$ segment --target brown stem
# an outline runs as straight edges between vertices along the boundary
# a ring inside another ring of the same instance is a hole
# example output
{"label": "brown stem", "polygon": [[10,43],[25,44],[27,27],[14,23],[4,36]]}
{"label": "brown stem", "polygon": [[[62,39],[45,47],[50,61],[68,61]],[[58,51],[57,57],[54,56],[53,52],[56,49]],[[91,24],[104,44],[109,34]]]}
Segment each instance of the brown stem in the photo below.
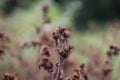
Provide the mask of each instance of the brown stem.
{"label": "brown stem", "polygon": [[50,73],[50,80],[54,80],[53,75],[53,70],[51,70]]}
{"label": "brown stem", "polygon": [[56,73],[55,80],[58,80],[60,71],[61,71],[62,64],[63,60],[62,57],[59,57],[58,64],[57,65],[57,69]]}

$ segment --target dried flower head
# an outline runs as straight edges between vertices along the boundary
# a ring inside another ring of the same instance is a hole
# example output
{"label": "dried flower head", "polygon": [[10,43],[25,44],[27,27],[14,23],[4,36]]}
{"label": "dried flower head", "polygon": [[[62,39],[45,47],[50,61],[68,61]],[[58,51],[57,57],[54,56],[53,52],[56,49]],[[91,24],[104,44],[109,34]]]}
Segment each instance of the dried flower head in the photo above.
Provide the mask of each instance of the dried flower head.
{"label": "dried flower head", "polygon": [[53,39],[57,40],[59,38],[59,34],[57,32],[53,32]]}
{"label": "dried flower head", "polygon": [[48,46],[47,45],[43,45],[41,51],[40,50],[41,55],[48,56],[50,57],[50,51]]}
{"label": "dried flower head", "polygon": [[111,46],[110,44],[110,49],[119,49],[120,47],[118,44],[112,44]]}
{"label": "dried flower head", "polygon": [[43,12],[46,13],[48,12],[49,8],[49,6],[48,5],[44,5],[42,8]]}
{"label": "dried flower head", "polygon": [[70,36],[70,31],[66,29],[63,34],[65,38],[69,38]]}
{"label": "dried flower head", "polygon": [[75,69],[73,73],[73,78],[75,79],[79,79],[80,78],[80,74],[78,69]]}
{"label": "dried flower head", "polygon": [[41,68],[41,67],[45,69],[46,71],[51,72],[53,70],[53,66],[52,61],[51,63],[47,57],[43,57],[43,58],[39,63],[39,68]]}
{"label": "dried flower head", "polygon": [[103,74],[106,76],[111,73],[113,69],[112,66],[108,60],[106,62],[105,60],[105,65],[103,69]]}
{"label": "dried flower head", "polygon": [[112,57],[113,53],[113,50],[109,50],[107,53],[108,56],[111,57]]}
{"label": "dried flower head", "polygon": [[16,76],[15,74],[11,73],[5,73],[3,76],[2,80],[19,80]]}

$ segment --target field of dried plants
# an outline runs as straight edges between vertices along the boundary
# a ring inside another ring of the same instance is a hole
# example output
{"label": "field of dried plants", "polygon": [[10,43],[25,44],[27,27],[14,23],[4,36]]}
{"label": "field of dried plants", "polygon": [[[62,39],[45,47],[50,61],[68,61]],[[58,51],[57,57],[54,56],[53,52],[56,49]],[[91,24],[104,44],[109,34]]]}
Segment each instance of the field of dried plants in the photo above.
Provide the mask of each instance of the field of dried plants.
{"label": "field of dried plants", "polygon": [[[21,21],[21,25],[17,26],[19,27],[13,27],[18,24],[13,21],[9,22],[6,26],[1,20],[0,31],[0,80],[118,80],[120,79],[119,75],[120,71],[120,57],[119,53],[120,49],[120,39],[119,41],[120,33],[120,21],[116,20],[111,23],[108,22],[104,27],[106,27],[104,30],[97,27],[96,23],[94,21],[90,21],[88,25],[89,27],[88,31],[83,32],[79,32],[74,29],[74,27],[67,27],[68,25],[63,26],[53,22],[49,16],[48,11],[49,13],[49,6],[45,5],[43,5],[41,11],[42,15],[41,19],[38,19],[36,23],[42,23],[34,27],[35,24],[31,24],[35,21],[30,20],[31,26],[27,22],[26,24],[22,24],[22,19],[18,21]],[[23,21],[29,20],[31,18],[33,20],[37,18],[33,16],[29,18],[23,19]],[[8,20],[9,21],[11,19],[7,19],[6,21]],[[9,24],[12,24],[12,26],[10,25]],[[28,14],[31,15],[33,14]]]}

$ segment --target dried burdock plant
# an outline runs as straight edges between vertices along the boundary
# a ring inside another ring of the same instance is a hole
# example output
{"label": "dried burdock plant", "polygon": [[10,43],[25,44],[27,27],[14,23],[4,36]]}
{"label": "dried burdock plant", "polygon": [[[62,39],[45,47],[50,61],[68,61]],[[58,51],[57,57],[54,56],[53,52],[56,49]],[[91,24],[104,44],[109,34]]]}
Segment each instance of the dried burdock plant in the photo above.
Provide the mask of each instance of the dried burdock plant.
{"label": "dried burdock plant", "polygon": [[[41,57],[39,65],[39,68],[43,67],[41,68],[43,68],[50,73],[51,79],[52,80],[89,80],[88,75],[91,73],[87,73],[87,68],[86,70],[85,64],[81,64],[79,68],[80,69],[75,69],[73,70],[73,74],[72,74],[69,76],[68,77],[64,76],[63,72],[64,74],[64,72],[62,68],[63,64],[64,66],[64,61],[67,60],[67,59],[69,56],[73,47],[69,45],[69,43],[70,31],[66,28],[64,28],[60,27],[56,29],[52,34],[55,44],[55,52],[57,55],[57,59],[58,61],[56,63],[56,67],[54,67],[54,64],[50,61],[50,57],[52,57],[49,51],[49,47],[44,47],[41,52]],[[111,64],[111,62],[107,61],[103,64],[103,67],[101,71],[102,71],[101,75],[99,75],[99,78],[105,80],[108,75],[112,72],[113,68]],[[111,50],[112,48],[113,52],[112,54],[111,51],[109,51],[108,50],[107,55],[110,56],[113,54],[115,55],[116,50],[119,51],[119,48],[113,47],[111,48],[110,46],[110,50]],[[94,64],[99,64],[101,67],[102,62],[101,64],[99,61],[96,63]],[[95,70],[95,67],[94,68]]]}
{"label": "dried burdock plant", "polygon": [[57,55],[57,59],[58,61],[56,62],[56,66],[53,71],[53,64],[49,59],[49,57],[52,57],[49,52],[48,47],[44,47],[42,50],[41,55],[42,57],[39,64],[39,67],[42,67],[49,72],[50,72],[51,78],[53,80],[63,80],[64,76],[61,74],[63,73],[62,70],[62,65],[63,65],[65,60],[67,59],[70,54],[71,51],[73,47],[68,44],[68,39],[70,36],[70,31],[66,28],[59,27],[59,28],[52,33],[53,38],[55,43],[55,52]]}
{"label": "dried burdock plant", "polygon": [[104,63],[101,76],[101,80],[110,80],[112,71],[113,71],[113,67],[110,61],[108,60],[107,59]]}
{"label": "dried burdock plant", "polygon": [[[50,26],[50,21],[51,22],[48,16],[49,7],[48,5],[44,5],[42,8],[43,15],[43,19],[41,20],[43,20],[43,24],[40,26],[38,26],[34,29],[36,30],[36,34],[35,36],[37,37],[33,37],[33,39],[29,41],[22,42],[20,45],[20,50],[30,48],[28,47],[32,47],[37,48],[37,53],[38,57],[36,58],[36,62],[32,64],[36,64],[35,65],[37,64],[41,65],[39,67],[46,69],[48,70],[46,71],[51,71],[47,68],[53,65],[49,62],[50,61],[49,57],[50,57],[49,51],[47,51],[47,48],[43,45],[45,45],[52,48],[53,44],[54,46],[52,36],[49,35],[50,31],[46,31],[44,30],[48,29],[47,27],[46,29],[46,25],[48,26],[48,23]],[[33,70],[34,73],[33,73],[31,73],[33,77],[35,76],[36,78],[36,75],[34,74],[35,72],[37,74],[38,72],[36,68],[34,69],[31,68],[31,70]],[[18,58],[22,58],[22,57],[21,53],[18,57]],[[25,65],[24,67],[28,68],[30,65]],[[22,63],[26,61],[22,59],[21,62]],[[44,58],[40,58],[41,54],[43,57]],[[42,50],[42,54],[41,52]],[[27,72],[29,73],[31,72]],[[49,27],[50,28],[52,27]],[[48,62],[47,60],[48,59]]]}
{"label": "dried burdock plant", "polygon": [[101,80],[110,80],[112,71],[113,71],[113,66],[111,60],[112,58],[111,57],[118,55],[120,50],[120,46],[116,44],[112,44],[114,45],[110,45],[109,49],[107,53],[108,59],[104,62],[102,71]]}
{"label": "dried burdock plant", "polygon": [[71,50],[73,47],[68,44],[68,39],[70,36],[70,31],[68,29],[59,27],[54,33],[53,31],[53,37],[56,45],[56,49],[55,50],[58,56],[58,62],[56,64],[57,67],[56,72],[55,80],[59,80],[59,75],[61,70],[62,64],[63,66],[64,61],[70,54]]}

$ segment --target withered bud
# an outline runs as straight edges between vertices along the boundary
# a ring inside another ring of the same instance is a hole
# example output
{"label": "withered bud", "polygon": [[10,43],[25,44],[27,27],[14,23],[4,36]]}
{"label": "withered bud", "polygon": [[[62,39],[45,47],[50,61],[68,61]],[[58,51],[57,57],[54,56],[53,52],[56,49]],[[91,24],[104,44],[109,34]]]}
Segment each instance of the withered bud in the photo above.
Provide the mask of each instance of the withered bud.
{"label": "withered bud", "polygon": [[41,55],[50,56],[50,54],[49,47],[46,45],[44,45],[41,51]]}
{"label": "withered bud", "polygon": [[65,38],[69,38],[70,36],[70,31],[66,30],[65,30],[63,35]]}
{"label": "withered bud", "polygon": [[86,74],[83,75],[84,80],[88,80],[88,75]]}
{"label": "withered bud", "polygon": [[73,73],[73,79],[76,79],[74,80],[79,79],[79,74],[75,73]]}
{"label": "withered bud", "polygon": [[39,70],[41,67],[42,66],[47,62],[49,61],[48,57],[43,57],[41,61],[40,59],[39,66]]}
{"label": "withered bud", "polygon": [[117,48],[116,50],[114,50],[113,54],[116,55],[118,55],[119,52]]}
{"label": "withered bud", "polygon": [[104,66],[103,73],[105,75],[107,75],[112,72],[112,67],[110,66],[106,66],[105,68]]}
{"label": "withered bud", "polygon": [[85,64],[83,62],[80,66],[81,69],[84,69],[85,68]]}
{"label": "withered bud", "polygon": [[59,33],[62,34],[63,34],[66,29],[66,28],[59,27],[58,30]]}
{"label": "withered bud", "polygon": [[43,12],[46,13],[48,12],[49,8],[49,6],[48,5],[44,5],[42,8]]}
{"label": "withered bud", "polygon": [[64,53],[64,49],[62,48],[57,48],[59,55],[62,55]]}
{"label": "withered bud", "polygon": [[114,45],[110,45],[110,49],[120,50],[120,45],[116,44],[112,44]]}
{"label": "withered bud", "polygon": [[110,58],[113,54],[113,51],[111,50],[110,49],[107,53],[107,54]]}
{"label": "withered bud", "polygon": [[107,75],[112,72],[113,69],[112,66],[108,60],[106,60],[105,63],[105,65],[103,69],[103,74],[106,75]]}
{"label": "withered bud", "polygon": [[45,69],[49,72],[51,72],[53,67],[53,66],[52,62],[48,62],[48,64],[47,62],[45,66],[44,64],[44,69]]}
{"label": "withered bud", "polygon": [[59,34],[57,32],[53,32],[52,35],[53,35],[53,39],[57,40],[59,38]]}
{"label": "withered bud", "polygon": [[66,53],[70,53],[70,52],[73,48],[73,46],[67,45],[64,46],[64,50]]}
{"label": "withered bud", "polygon": [[80,67],[80,72],[84,79],[84,80],[88,80],[88,76],[86,71],[85,68],[85,64],[81,64]]}
{"label": "withered bud", "polygon": [[3,79],[1,80],[19,80],[16,76],[15,74],[11,73],[6,73],[3,75]]}
{"label": "withered bud", "polygon": [[80,76],[79,71],[80,70],[75,69],[73,75],[74,79],[79,79]]}
{"label": "withered bud", "polygon": [[57,48],[59,55],[60,55],[64,58],[67,58],[69,56],[70,52],[73,47],[68,45],[65,46],[61,48]]}
{"label": "withered bud", "polygon": [[80,77],[79,70],[75,69],[73,72],[73,74],[67,77],[65,80],[81,80]]}
{"label": "withered bud", "polygon": [[42,66],[46,71],[51,72],[53,68],[53,66],[52,61],[51,63],[47,57],[44,57],[40,63],[39,64],[39,70]]}
{"label": "withered bud", "polygon": [[110,61],[109,60],[105,60],[105,65],[110,65]]}

